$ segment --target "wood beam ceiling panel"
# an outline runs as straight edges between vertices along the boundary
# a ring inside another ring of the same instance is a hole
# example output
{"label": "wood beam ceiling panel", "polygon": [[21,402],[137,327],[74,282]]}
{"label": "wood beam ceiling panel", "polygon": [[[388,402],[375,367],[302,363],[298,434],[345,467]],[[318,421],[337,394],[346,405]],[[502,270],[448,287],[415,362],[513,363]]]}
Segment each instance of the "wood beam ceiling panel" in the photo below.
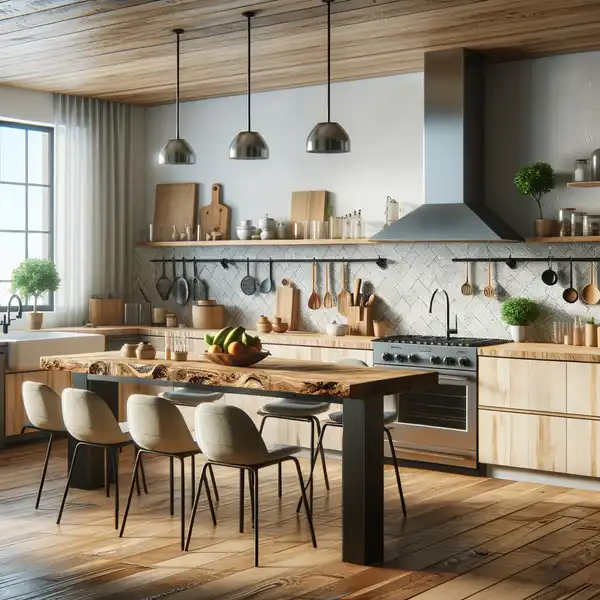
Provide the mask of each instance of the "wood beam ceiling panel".
{"label": "wood beam ceiling panel", "polygon": [[[246,23],[239,13],[250,6],[249,0],[229,0],[214,2],[191,0],[158,0],[78,1],[35,0],[20,3],[20,12],[10,11],[7,2],[0,2],[0,83],[126,101],[145,105],[173,101],[174,45],[171,29],[177,25],[187,28],[182,41],[182,96],[185,100],[245,92]],[[337,0],[333,6],[333,79],[339,81],[421,70],[425,50],[465,46],[485,51],[494,61],[600,48],[600,0]],[[253,20],[253,89],[265,90],[323,83],[326,75],[325,12],[321,0],[262,0],[251,5],[262,12]]]}

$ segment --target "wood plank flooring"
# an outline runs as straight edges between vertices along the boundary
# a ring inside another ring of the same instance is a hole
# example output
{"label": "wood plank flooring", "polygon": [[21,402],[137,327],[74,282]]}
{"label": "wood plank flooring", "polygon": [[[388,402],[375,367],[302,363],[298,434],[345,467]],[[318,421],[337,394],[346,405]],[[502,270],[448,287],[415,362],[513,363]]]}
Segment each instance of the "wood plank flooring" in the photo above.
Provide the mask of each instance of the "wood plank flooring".
{"label": "wood plank flooring", "polygon": [[[276,495],[276,469],[268,470],[261,477],[261,568],[253,569],[253,533],[237,533],[238,472],[216,468],[220,494],[217,529],[212,527],[205,508],[198,515],[190,553],[179,551],[178,497],[175,517],[168,515],[168,460],[149,458],[146,469],[151,494],[135,499],[124,539],[119,539],[113,527],[113,502],[100,491],[72,491],[60,526],[54,525],[65,478],[65,443],[59,443],[50,465],[46,487],[38,512],[33,507],[45,445],[31,444],[0,451],[0,600],[94,600],[98,599],[167,600],[291,600],[400,600],[414,598],[421,600],[519,600],[600,599],[600,493],[403,468],[402,475],[409,514],[408,520],[403,520],[392,470],[386,470],[386,565],[378,569],[340,563],[340,462],[329,460],[332,490],[327,494],[318,476],[314,518],[319,549],[312,549],[304,520],[296,516],[297,483],[291,470],[284,469],[284,494],[281,502]],[[121,457],[121,485],[123,504],[131,471],[132,453],[126,450]]]}

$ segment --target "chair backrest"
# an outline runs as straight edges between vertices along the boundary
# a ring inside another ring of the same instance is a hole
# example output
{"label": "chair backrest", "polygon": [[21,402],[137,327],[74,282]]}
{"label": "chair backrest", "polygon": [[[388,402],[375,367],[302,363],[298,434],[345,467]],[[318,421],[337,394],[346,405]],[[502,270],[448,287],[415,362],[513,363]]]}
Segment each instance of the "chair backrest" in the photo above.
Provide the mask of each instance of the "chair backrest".
{"label": "chair backrest", "polygon": [[238,407],[229,405],[215,404],[203,404],[196,407],[196,435],[198,443],[203,452],[210,460],[239,465],[254,465],[263,463],[269,460],[269,455],[265,444],[256,426],[248,414]]}
{"label": "chair backrest", "polygon": [[353,358],[343,358],[345,359],[340,359],[335,361],[335,365],[336,364],[343,366],[349,366],[368,367],[367,363],[361,360]]}
{"label": "chair backrest", "polygon": [[55,431],[66,431],[62,416],[61,399],[57,393],[45,384],[29,381],[25,381],[22,385],[22,398],[25,411],[30,424],[42,430]]}
{"label": "chair backrest", "polygon": [[129,435],[123,433],[115,417],[106,402],[96,394],[87,390],[67,388],[62,392],[62,410],[65,426],[72,437],[79,441],[104,445],[117,444],[127,440]]}
{"label": "chair backrest", "polygon": [[175,404],[165,398],[147,395],[136,394],[129,397],[127,404],[127,411],[129,431],[135,443],[141,448],[146,450],[168,454],[177,454],[199,450],[186,424],[184,417]]}

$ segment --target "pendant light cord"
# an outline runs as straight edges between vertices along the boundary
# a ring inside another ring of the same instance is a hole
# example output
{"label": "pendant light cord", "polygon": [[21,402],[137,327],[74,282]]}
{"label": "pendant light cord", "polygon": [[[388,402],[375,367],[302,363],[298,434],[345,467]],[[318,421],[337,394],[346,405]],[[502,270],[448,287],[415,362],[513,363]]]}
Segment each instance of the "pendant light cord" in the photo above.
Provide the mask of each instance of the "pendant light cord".
{"label": "pendant light cord", "polygon": [[331,122],[331,108],[330,110],[331,102],[331,4],[332,0],[325,0],[327,3],[327,64],[328,68],[327,73],[327,122]]}
{"label": "pendant light cord", "polygon": [[248,113],[247,118],[248,124],[247,129],[249,133],[251,130],[251,19],[254,13],[252,12],[246,13],[247,19],[247,52],[248,56],[247,65],[247,88],[248,92],[247,103],[247,111]]}
{"label": "pendant light cord", "polygon": [[184,31],[180,29],[173,30],[176,34],[176,108],[176,139],[180,139],[180,114],[179,110],[180,96],[180,34]]}

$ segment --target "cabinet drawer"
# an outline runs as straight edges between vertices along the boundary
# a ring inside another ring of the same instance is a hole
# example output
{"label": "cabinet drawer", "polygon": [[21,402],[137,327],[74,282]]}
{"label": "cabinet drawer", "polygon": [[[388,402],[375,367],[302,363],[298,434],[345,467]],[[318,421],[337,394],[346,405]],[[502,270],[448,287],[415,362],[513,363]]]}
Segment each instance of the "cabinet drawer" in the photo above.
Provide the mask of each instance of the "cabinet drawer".
{"label": "cabinet drawer", "polygon": [[575,475],[600,477],[600,422],[596,421],[580,419],[567,419],[567,473]]}
{"label": "cabinet drawer", "polygon": [[479,361],[478,380],[479,378],[478,401],[480,406],[485,406],[547,412],[565,413],[567,408],[567,386],[566,363],[551,361],[481,357]]}
{"label": "cabinet drawer", "polygon": [[567,409],[570,414],[579,414],[600,417],[600,365],[589,363],[567,363]]}
{"label": "cabinet drawer", "polygon": [[567,466],[567,418],[494,411],[479,410],[479,459],[481,463],[513,467],[565,473]]}

